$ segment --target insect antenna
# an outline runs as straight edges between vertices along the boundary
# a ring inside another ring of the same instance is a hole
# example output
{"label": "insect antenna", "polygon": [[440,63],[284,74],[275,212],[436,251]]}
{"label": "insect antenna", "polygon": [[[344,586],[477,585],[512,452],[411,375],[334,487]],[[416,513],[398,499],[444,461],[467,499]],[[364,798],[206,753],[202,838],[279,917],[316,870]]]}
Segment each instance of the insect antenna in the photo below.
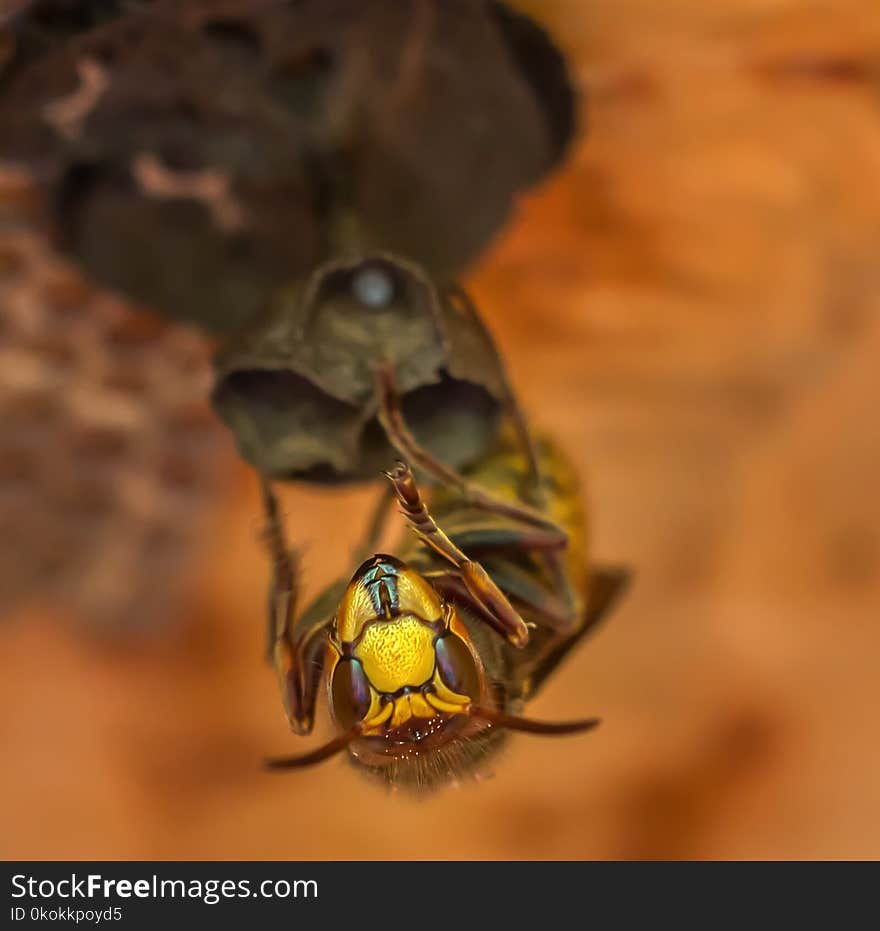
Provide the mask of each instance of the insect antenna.
{"label": "insect antenna", "polygon": [[346,749],[360,734],[360,727],[355,727],[346,733],[337,737],[313,751],[298,756],[265,760],[264,767],[271,771],[276,771],[306,767],[320,763],[336,755]]}
{"label": "insect antenna", "polygon": [[594,718],[561,722],[545,722],[509,714],[476,706],[472,706],[469,713],[471,717],[475,718],[508,730],[524,732],[538,735],[559,736],[585,732],[593,729],[600,724],[600,719]]}

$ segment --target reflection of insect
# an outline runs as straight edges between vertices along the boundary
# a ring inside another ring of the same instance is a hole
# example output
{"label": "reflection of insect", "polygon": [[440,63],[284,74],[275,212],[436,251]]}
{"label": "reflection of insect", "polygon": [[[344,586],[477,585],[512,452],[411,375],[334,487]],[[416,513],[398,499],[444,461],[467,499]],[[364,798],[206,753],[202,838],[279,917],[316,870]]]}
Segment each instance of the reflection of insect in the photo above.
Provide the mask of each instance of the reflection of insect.
{"label": "reflection of insect", "polygon": [[[415,788],[438,785],[475,772],[502,744],[507,730],[545,734],[575,733],[595,727],[596,719],[554,724],[520,717],[522,709],[566,655],[607,612],[625,584],[626,573],[614,570],[587,572],[583,518],[575,477],[568,462],[550,443],[542,443],[538,452],[542,480],[528,489],[530,470],[516,445],[505,437],[495,451],[484,457],[467,475],[467,489],[482,489],[486,496],[465,500],[459,491],[442,485],[433,496],[429,513],[409,468],[401,464],[387,475],[416,539],[401,546],[398,557],[373,554],[348,581],[331,586],[302,616],[295,617],[296,587],[295,560],[288,555],[276,499],[268,483],[264,482],[269,544],[276,563],[270,602],[270,638],[291,729],[298,734],[311,733],[322,670],[327,672],[328,702],[340,734],[321,748],[303,756],[270,761],[271,768],[282,769],[314,764],[346,749],[357,765],[390,785]],[[524,506],[539,501],[539,508],[507,509],[500,502]]]}

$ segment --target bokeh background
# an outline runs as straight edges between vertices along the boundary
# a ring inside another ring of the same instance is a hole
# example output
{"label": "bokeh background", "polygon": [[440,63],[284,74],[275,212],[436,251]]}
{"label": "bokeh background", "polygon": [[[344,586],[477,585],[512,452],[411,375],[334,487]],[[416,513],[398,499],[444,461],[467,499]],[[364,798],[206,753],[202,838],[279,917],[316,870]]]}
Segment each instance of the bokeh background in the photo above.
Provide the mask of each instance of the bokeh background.
{"label": "bokeh background", "polygon": [[[301,748],[288,733],[272,674],[261,661],[266,562],[260,547],[257,487],[204,407],[208,356],[192,333],[156,325],[82,280],[29,232],[27,181],[6,170],[0,184],[0,350],[7,379],[2,424],[2,588],[29,594],[9,601],[0,628],[0,856],[20,858],[289,858],[880,857],[880,19],[874,0],[538,0],[517,4],[545,21],[571,55],[578,81],[590,91],[590,129],[563,172],[521,202],[516,218],[469,280],[534,420],[558,434],[583,471],[591,510],[594,558],[635,566],[637,583],[613,618],[570,660],[532,709],[544,718],[599,713],[606,724],[587,738],[551,741],[518,737],[490,780],[419,800],[385,795],[340,761],[282,778],[259,772],[260,758]],[[291,487],[284,498],[292,533],[305,543],[308,588],[350,571],[349,545],[368,516],[370,489],[327,494]],[[126,616],[98,621],[109,603]]]}

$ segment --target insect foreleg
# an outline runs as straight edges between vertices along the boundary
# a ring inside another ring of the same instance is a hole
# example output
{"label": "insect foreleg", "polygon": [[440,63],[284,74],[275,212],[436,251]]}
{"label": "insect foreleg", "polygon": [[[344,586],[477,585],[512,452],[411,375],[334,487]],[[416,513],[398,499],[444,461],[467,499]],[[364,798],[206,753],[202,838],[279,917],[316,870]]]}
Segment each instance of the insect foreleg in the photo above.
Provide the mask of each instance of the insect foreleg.
{"label": "insect foreleg", "polygon": [[411,471],[407,465],[399,463],[392,471],[386,474],[393,486],[405,517],[420,538],[454,566],[469,595],[480,608],[479,613],[514,646],[523,647],[527,644],[529,635],[526,623],[481,565],[469,559],[449,538],[434,520],[422,498]]}
{"label": "insect foreleg", "polygon": [[278,500],[267,478],[261,474],[260,481],[262,501],[265,520],[263,538],[269,550],[272,561],[272,575],[270,583],[267,616],[267,630],[266,647],[268,659],[272,659],[275,643],[280,633],[287,628],[295,612],[296,592],[296,582],[295,555],[290,551],[286,538]]}
{"label": "insect foreleg", "polygon": [[294,630],[298,589],[297,557],[287,544],[278,500],[267,479],[261,475],[261,488],[266,522],[264,536],[272,557],[273,564],[268,603],[268,654],[276,669],[285,709],[292,729],[299,734],[309,734],[313,728],[318,688],[323,668],[327,630],[331,621],[325,620],[302,625],[302,630]]}
{"label": "insect foreleg", "polygon": [[560,588],[555,585],[548,585],[546,579],[536,579],[533,573],[518,566],[509,560],[490,557],[483,559],[484,566],[501,589],[522,611],[525,617],[539,627],[555,633],[568,634],[577,627],[579,620],[577,607],[569,588]]}

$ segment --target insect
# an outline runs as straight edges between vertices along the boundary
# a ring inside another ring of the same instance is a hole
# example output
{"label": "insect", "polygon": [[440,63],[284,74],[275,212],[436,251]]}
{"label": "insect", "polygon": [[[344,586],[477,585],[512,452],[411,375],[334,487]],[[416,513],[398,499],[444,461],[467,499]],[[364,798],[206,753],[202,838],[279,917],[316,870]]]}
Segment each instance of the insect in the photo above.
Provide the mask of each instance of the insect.
{"label": "insect", "polygon": [[392,787],[429,788],[479,773],[502,746],[510,730],[549,735],[585,732],[599,724],[596,718],[558,723],[537,721],[521,715],[524,707],[567,655],[608,612],[624,588],[628,574],[620,569],[587,569],[585,520],[573,466],[548,439],[537,444],[538,476],[534,475],[516,440],[506,430],[493,450],[467,471],[459,485],[437,486],[428,506],[410,467],[401,462],[386,475],[413,537],[402,542],[395,555],[371,553],[350,579],[331,586],[301,615],[296,615],[297,558],[288,551],[277,499],[268,481],[262,481],[268,541],[274,564],[269,603],[269,640],[291,729],[302,736],[312,732],[322,675],[326,679],[327,699],[338,733],[330,742],[305,755],[268,761],[270,769],[283,770],[315,764],[344,751],[359,768]]}

